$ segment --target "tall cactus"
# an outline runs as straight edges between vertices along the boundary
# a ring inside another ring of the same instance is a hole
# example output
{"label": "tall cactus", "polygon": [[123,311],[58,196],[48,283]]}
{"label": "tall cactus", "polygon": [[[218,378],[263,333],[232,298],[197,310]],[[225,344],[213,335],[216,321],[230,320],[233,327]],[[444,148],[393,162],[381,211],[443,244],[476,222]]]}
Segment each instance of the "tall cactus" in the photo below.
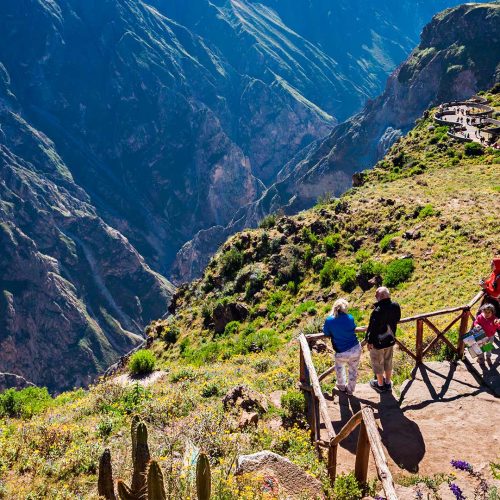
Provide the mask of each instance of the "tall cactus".
{"label": "tall cactus", "polygon": [[208,458],[205,453],[200,453],[197,461],[196,474],[196,484],[198,500],[209,500],[211,495],[211,475],[210,464]]}
{"label": "tall cactus", "polygon": [[133,461],[133,473],[131,486],[131,490],[135,492],[141,492],[146,488],[147,480],[147,469],[150,458],[150,454],[147,439],[148,441],[148,431],[145,423],[139,422],[137,425],[135,435],[135,453]]}
{"label": "tall cactus", "polygon": [[123,480],[118,480],[117,487],[118,495],[120,500],[144,500],[144,494],[139,492],[135,492],[129,488]]}
{"label": "tall cactus", "polygon": [[114,489],[112,470],[111,457],[110,450],[106,448],[100,459],[99,465],[98,486],[98,494],[103,497],[107,500],[116,500]]}
{"label": "tall cactus", "polygon": [[165,491],[163,474],[159,465],[154,459],[149,465],[147,480],[147,495],[148,500],[166,500],[166,493]]}
{"label": "tall cactus", "polygon": [[131,429],[132,451],[132,461],[133,463],[135,459],[136,449],[137,438],[136,440],[137,427],[140,422],[140,418],[137,414],[132,417],[131,425]]}

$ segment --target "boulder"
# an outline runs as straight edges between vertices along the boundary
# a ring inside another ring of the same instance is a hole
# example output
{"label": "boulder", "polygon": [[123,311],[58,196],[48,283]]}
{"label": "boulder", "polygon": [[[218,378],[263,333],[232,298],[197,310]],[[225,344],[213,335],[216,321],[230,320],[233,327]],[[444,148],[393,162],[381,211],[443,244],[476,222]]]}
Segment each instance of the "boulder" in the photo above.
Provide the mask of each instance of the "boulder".
{"label": "boulder", "polygon": [[250,412],[257,412],[261,414],[267,412],[268,408],[268,404],[266,398],[262,395],[251,389],[245,386],[240,385],[229,390],[222,400],[224,407],[227,410],[233,408],[240,408],[245,411]]}
{"label": "boulder", "polygon": [[274,484],[274,493],[278,493],[280,498],[284,497],[292,499],[300,499],[304,498],[313,499],[324,499],[325,497],[321,482],[308,474],[301,468],[286,458],[270,451],[262,451],[249,455],[243,455],[238,457],[236,475],[250,474],[258,476],[263,478],[263,489],[269,484]]}
{"label": "boulder", "polygon": [[259,421],[259,414],[256,412],[248,412],[244,410],[243,411],[240,416],[238,424],[238,429],[243,430],[251,426],[257,426]]}
{"label": "boulder", "polygon": [[364,170],[360,172],[355,172],[352,176],[352,183],[353,187],[359,187],[364,185],[367,179],[367,174]]}
{"label": "boulder", "polygon": [[414,230],[410,230],[406,231],[403,235],[403,238],[409,240],[416,240],[420,238],[421,237],[421,233],[419,230],[415,229]]}
{"label": "boulder", "polygon": [[244,321],[248,316],[249,312],[246,306],[240,303],[233,302],[226,304],[219,304],[214,308],[213,315],[213,324],[216,333],[223,333],[227,324],[232,321]]}

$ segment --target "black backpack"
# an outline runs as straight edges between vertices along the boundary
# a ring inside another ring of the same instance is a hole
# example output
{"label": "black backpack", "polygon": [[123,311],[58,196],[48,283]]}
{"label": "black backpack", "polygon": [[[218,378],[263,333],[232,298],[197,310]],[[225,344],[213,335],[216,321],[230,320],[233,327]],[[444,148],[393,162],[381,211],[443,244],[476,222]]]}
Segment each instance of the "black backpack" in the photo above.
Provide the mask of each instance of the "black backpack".
{"label": "black backpack", "polygon": [[385,332],[377,335],[377,342],[375,346],[376,348],[381,349],[387,348],[395,345],[396,341],[395,335],[391,328],[389,324],[387,324],[387,328]]}

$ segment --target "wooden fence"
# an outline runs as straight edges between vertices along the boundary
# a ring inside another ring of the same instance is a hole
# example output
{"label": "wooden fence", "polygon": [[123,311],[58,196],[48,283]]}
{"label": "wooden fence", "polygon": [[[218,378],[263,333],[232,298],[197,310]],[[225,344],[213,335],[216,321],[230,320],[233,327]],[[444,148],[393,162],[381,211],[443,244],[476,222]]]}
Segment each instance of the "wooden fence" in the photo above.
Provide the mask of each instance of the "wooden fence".
{"label": "wooden fence", "polygon": [[[305,335],[301,333],[298,338],[300,345],[300,388],[304,392],[307,406],[307,418],[311,431],[311,437],[319,453],[321,448],[327,448],[327,468],[331,483],[335,481],[337,465],[337,455],[338,445],[360,425],[360,429],[355,460],[355,476],[362,485],[367,482],[369,454],[371,450],[379,477],[388,500],[397,499],[391,474],[388,467],[380,436],[374,417],[373,410],[369,407],[365,407],[348,421],[337,435],[334,430],[320,382],[334,371],[333,366],[318,376],[313,362],[310,343],[326,337],[322,334]],[[463,336],[468,330],[469,318],[474,318],[470,309],[484,296],[481,291],[466,305],[403,318],[398,324],[415,323],[415,352],[396,338],[398,347],[420,364],[423,360],[439,342],[444,342],[460,359],[464,352]],[[437,327],[433,318],[454,313],[458,313],[442,330]],[[457,323],[459,332],[456,346],[445,336]],[[434,338],[424,347],[424,330],[425,326],[434,334]],[[327,441],[321,439],[321,428],[323,424],[329,437]],[[367,327],[359,327],[357,332],[365,332]]]}

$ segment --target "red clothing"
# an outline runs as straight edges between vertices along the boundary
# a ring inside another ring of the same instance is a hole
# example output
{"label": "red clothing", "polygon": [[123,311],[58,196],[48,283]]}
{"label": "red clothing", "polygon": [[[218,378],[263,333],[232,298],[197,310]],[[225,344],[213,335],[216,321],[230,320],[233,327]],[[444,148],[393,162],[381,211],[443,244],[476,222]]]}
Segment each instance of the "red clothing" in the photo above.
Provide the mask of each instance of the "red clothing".
{"label": "red clothing", "polygon": [[500,298],[500,258],[494,258],[493,261],[493,267],[494,265],[493,271],[489,278],[485,281],[484,286],[485,291],[489,296],[497,299]]}
{"label": "red clothing", "polygon": [[480,325],[489,339],[494,336],[498,327],[495,323],[496,318],[494,314],[488,320],[482,312],[481,314],[479,314],[474,322],[474,326]]}

